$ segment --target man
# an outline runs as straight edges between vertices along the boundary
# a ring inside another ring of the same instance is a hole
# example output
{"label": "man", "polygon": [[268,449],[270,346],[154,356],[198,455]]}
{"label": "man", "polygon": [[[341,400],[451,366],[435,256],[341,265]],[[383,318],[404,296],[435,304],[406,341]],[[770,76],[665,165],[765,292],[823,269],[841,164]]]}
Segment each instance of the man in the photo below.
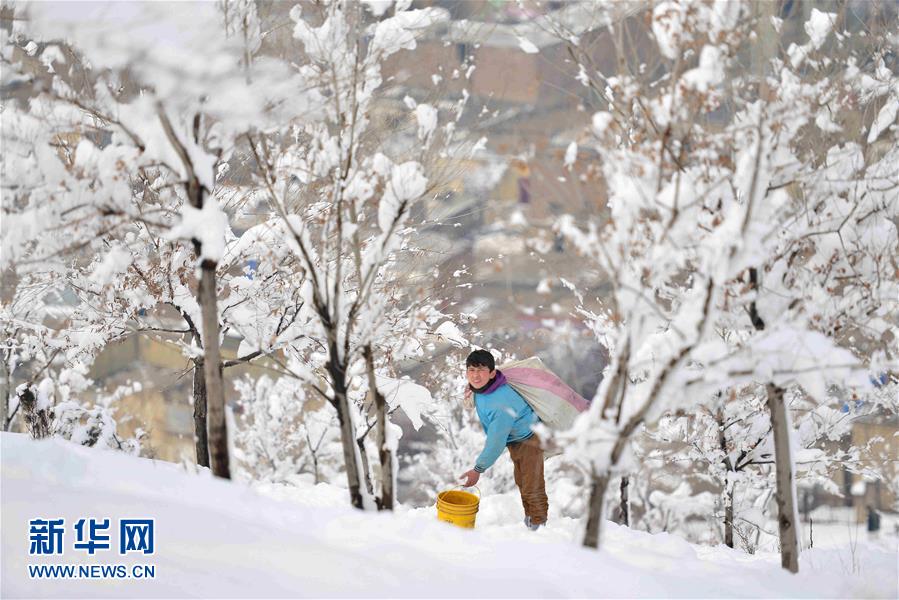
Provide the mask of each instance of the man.
{"label": "man", "polygon": [[519,489],[525,513],[525,525],[533,531],[546,523],[548,507],[543,468],[544,456],[540,441],[531,428],[538,422],[538,417],[522,397],[508,384],[502,372],[495,369],[495,361],[491,353],[485,350],[476,350],[466,358],[466,372],[470,390],[474,395],[475,408],[486,434],[485,446],[475,462],[475,466],[460,477],[466,486],[472,486],[477,483],[481,474],[491,467],[501,454],[504,448],[508,447],[514,467],[514,480]]}

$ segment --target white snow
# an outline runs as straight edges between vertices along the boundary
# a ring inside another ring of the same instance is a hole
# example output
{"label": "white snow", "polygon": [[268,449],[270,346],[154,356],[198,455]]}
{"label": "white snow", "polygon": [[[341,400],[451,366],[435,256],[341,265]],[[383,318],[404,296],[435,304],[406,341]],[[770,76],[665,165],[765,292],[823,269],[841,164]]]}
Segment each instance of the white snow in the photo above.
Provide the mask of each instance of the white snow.
{"label": "white snow", "polygon": [[590,79],[585,68],[582,64],[578,64],[578,74],[576,77],[579,83],[585,87],[589,87]]}
{"label": "white snow", "polygon": [[[573,491],[551,492],[549,526],[533,534],[522,526],[520,502],[514,493],[483,496],[475,530],[468,532],[437,521],[434,506],[417,509],[400,506],[394,514],[357,511],[349,508],[345,490],[321,484],[261,485],[258,490],[212,478],[207,471],[106,451],[93,450],[59,440],[35,442],[22,435],[2,433],[2,597],[10,597],[412,597],[809,597],[895,597],[897,577],[894,550],[858,539],[850,562],[849,549],[814,549],[803,552],[798,576],[781,570],[777,554],[749,554],[721,547],[700,547],[668,534],[651,535],[609,523],[604,524],[605,548],[598,552],[578,546],[581,522],[558,515],[559,507]],[[155,555],[117,555],[117,531],[111,533],[112,550],[99,550],[95,558],[73,548],[75,522],[82,518],[108,518],[114,525],[121,518],[155,518]],[[154,579],[29,579],[28,564],[152,564],[157,568]],[[64,556],[29,556],[29,520],[42,517],[65,519]]]}
{"label": "white snow", "polygon": [[59,46],[54,44],[55,45],[48,45],[41,54],[41,61],[52,73],[52,63],[55,62],[62,64],[66,64],[67,61],[63,52]]}
{"label": "white snow", "polygon": [[517,36],[517,40],[520,48],[523,52],[530,54],[535,54],[539,53],[539,49],[534,43],[527,39],[521,36]]}
{"label": "white snow", "polygon": [[410,420],[415,430],[420,429],[423,424],[421,415],[422,409],[433,402],[430,392],[424,387],[409,380],[391,378],[378,375],[377,380],[378,389],[384,396],[387,403],[391,408],[398,405]]}
{"label": "white snow", "polygon": [[186,203],[182,208],[182,220],[168,232],[168,239],[184,239],[191,240],[195,239],[200,242],[202,255],[198,262],[208,259],[219,263],[225,251],[225,233],[228,228],[228,218],[214,198],[206,198],[202,209],[197,209]]}
{"label": "white snow", "polygon": [[119,246],[115,246],[103,257],[102,261],[98,263],[91,274],[91,279],[96,283],[102,285],[108,284],[115,277],[126,271],[131,263],[131,254],[126,249]]}
{"label": "white snow", "polygon": [[817,9],[812,9],[809,20],[804,25],[804,29],[809,36],[810,40],[807,44],[801,46],[794,43],[790,45],[787,51],[791,66],[795,68],[802,64],[812,51],[820,49],[833,27],[837,15],[834,13],[826,13],[822,12]]}
{"label": "white snow", "polygon": [[361,0],[362,2],[375,17],[381,17],[386,13],[393,4],[393,0]]}
{"label": "white snow", "polygon": [[517,227],[527,227],[529,223],[524,213],[520,210],[514,210],[509,218],[509,225]]}
{"label": "white snow", "polygon": [[899,84],[897,84],[876,117],[871,126],[867,140],[869,144],[875,141],[881,134],[886,129],[895,122],[897,115],[899,115]]}
{"label": "white snow", "polygon": [[428,180],[424,175],[422,165],[414,161],[409,161],[392,167],[390,181],[378,207],[378,224],[382,232],[387,233],[394,225],[403,204],[415,200],[425,192]]}
{"label": "white snow", "polygon": [[573,167],[575,163],[577,158],[578,148],[577,142],[572,141],[568,146],[565,153],[564,160],[564,166],[569,170]]}
{"label": "white snow", "polygon": [[791,66],[795,68],[802,64],[808,55],[809,51],[809,46],[801,46],[794,43],[788,47],[787,54],[790,59]]}
{"label": "white snow", "polygon": [[449,15],[446,10],[438,8],[427,8],[423,9],[399,12],[393,17],[376,23],[373,28],[373,37],[370,49],[371,53],[378,53],[385,57],[402,49],[411,50],[416,48],[416,32],[427,29],[440,22],[448,20]]}
{"label": "white snow", "polygon": [[810,39],[812,45],[815,50],[819,49],[832,29],[837,17],[837,13],[825,13],[813,7],[809,20],[805,23],[804,28]]}
{"label": "white snow", "polygon": [[712,87],[722,82],[724,78],[725,58],[720,48],[710,45],[705,45],[701,52],[698,66],[684,74],[683,78],[689,86],[699,91],[706,92]]}
{"label": "white snow", "polygon": [[418,125],[418,135],[419,139],[424,140],[431,136],[432,132],[436,129],[438,122],[438,110],[431,105],[422,103],[415,107],[414,112]]}
{"label": "white snow", "polygon": [[673,2],[661,2],[653,9],[652,31],[661,52],[666,58],[673,59],[677,56],[681,40],[683,35],[684,5]]}
{"label": "white snow", "polygon": [[816,115],[815,122],[818,128],[825,132],[834,133],[841,131],[842,129],[833,119],[829,111],[823,106]]}
{"label": "white snow", "polygon": [[595,135],[600,136],[606,131],[613,121],[614,119],[611,113],[601,111],[594,114],[592,118],[592,128]]}
{"label": "white snow", "polygon": [[450,321],[445,321],[439,325],[435,331],[436,335],[457,347],[465,347],[469,345],[469,343],[455,324]]}
{"label": "white snow", "polygon": [[472,146],[469,152],[469,157],[473,157],[486,149],[487,137],[483,137],[479,138],[477,142]]}

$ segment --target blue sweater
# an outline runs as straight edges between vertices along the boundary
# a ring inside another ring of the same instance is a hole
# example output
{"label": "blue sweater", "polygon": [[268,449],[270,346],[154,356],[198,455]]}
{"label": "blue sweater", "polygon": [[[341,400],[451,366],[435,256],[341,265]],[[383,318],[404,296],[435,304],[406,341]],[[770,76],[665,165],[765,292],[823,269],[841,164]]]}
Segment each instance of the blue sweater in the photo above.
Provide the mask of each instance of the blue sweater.
{"label": "blue sweater", "polygon": [[539,420],[533,410],[517,392],[506,383],[489,394],[475,394],[475,403],[476,411],[486,434],[485,447],[477,459],[474,467],[476,471],[483,472],[494,464],[507,444],[524,440],[533,435],[532,428]]}

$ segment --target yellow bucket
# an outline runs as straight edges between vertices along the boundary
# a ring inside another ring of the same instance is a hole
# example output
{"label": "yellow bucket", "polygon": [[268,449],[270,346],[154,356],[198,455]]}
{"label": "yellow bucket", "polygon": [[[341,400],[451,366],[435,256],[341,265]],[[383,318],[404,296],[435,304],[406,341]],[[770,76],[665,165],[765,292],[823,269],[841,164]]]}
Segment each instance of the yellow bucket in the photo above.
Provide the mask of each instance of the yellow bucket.
{"label": "yellow bucket", "polygon": [[477,495],[458,489],[440,492],[437,501],[437,512],[438,520],[450,523],[463,528],[474,528],[476,516],[479,507],[480,491]]}

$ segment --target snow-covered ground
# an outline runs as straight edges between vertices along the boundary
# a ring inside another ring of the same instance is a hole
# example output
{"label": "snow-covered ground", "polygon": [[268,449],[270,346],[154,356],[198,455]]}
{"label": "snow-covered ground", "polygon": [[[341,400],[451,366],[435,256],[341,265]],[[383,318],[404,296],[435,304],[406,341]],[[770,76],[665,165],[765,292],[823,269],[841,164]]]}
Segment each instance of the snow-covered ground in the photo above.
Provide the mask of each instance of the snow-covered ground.
{"label": "snow-covered ground", "polygon": [[[520,522],[521,509],[514,495],[484,497],[475,531],[464,531],[436,521],[434,508],[400,509],[394,515],[364,513],[348,508],[344,490],[324,485],[293,488],[270,486],[257,489],[216,480],[207,473],[187,473],[182,466],[80,447],[60,440],[33,442],[24,436],[4,433],[2,437],[2,597],[700,597],[897,597],[897,557],[895,541],[857,539],[854,546],[818,548],[802,553],[800,574],[792,576],[780,569],[777,555],[750,555],[728,549],[695,546],[668,534],[652,535],[606,523],[604,548],[597,553],[577,546],[579,522],[552,515],[547,529],[529,533]],[[98,550],[94,557],[73,547],[76,521],[83,518],[109,519],[114,524],[124,518],[155,518],[155,554],[118,554],[115,524],[109,550]],[[123,565],[155,565],[154,579],[30,579],[28,564]],[[39,518],[66,519],[62,556],[30,556],[29,520]]]}

